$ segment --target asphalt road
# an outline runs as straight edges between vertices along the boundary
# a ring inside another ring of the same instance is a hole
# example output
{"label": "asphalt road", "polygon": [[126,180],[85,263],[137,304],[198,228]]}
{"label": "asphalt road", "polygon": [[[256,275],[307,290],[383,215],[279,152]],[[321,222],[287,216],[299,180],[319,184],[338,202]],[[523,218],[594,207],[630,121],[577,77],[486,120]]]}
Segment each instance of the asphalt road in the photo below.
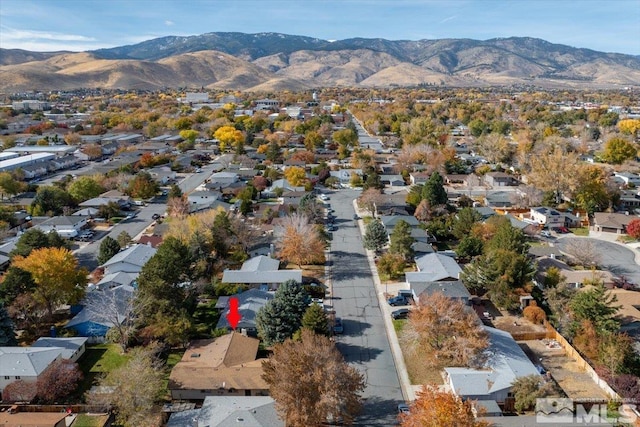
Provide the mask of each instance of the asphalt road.
{"label": "asphalt road", "polygon": [[[107,236],[115,239],[125,230],[133,239],[153,222],[152,216],[155,214],[164,215],[166,210],[166,197],[156,197],[156,199],[144,207],[140,207],[135,218],[123,221],[115,225],[108,231],[97,232],[92,242],[88,243],[84,242],[79,243],[79,247],[75,252],[81,266],[85,267],[91,271],[98,266],[96,259],[98,253],[101,240]],[[184,193],[188,193],[192,191],[201,184],[204,180],[210,176],[213,166],[207,165],[202,168],[202,173],[189,174],[177,184]]]}
{"label": "asphalt road", "polygon": [[555,244],[562,252],[568,243],[573,240],[587,241],[594,244],[600,259],[599,264],[602,269],[607,270],[617,276],[623,276],[633,283],[640,284],[640,266],[635,261],[635,253],[631,249],[619,244],[603,240],[591,238],[563,237],[557,240]]}
{"label": "asphalt road", "polygon": [[363,394],[365,402],[362,414],[356,421],[356,425],[367,426],[389,426],[397,424],[397,405],[404,402],[396,369],[382,317],[383,313],[379,306],[373,279],[357,224],[353,219],[354,211],[352,202],[360,192],[353,190],[339,190],[331,194],[329,202],[335,211],[337,230],[333,232],[329,262],[332,281],[333,303],[337,316],[343,318],[344,334],[337,337],[337,346],[347,361],[359,369],[365,376],[366,388]]}

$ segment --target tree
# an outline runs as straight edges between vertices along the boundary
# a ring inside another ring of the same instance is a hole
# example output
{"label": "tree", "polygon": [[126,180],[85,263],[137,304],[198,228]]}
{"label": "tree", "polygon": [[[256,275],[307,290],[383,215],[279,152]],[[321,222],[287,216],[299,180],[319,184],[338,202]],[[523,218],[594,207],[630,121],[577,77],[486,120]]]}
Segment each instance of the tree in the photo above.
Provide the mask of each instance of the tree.
{"label": "tree", "polygon": [[512,384],[511,391],[514,395],[515,399],[515,409],[518,411],[523,411],[532,409],[535,405],[538,398],[542,398],[556,394],[552,383],[544,382],[539,375],[530,375],[516,378]]}
{"label": "tree", "polygon": [[123,230],[122,232],[118,234],[117,239],[116,239],[122,249],[126,247],[132,242],[132,238],[127,232]]}
{"label": "tree", "polygon": [[640,219],[635,218],[637,219],[632,219],[628,224],[626,228],[627,234],[632,237],[636,239],[640,239]]}
{"label": "tree", "polygon": [[466,306],[462,301],[450,298],[439,292],[425,296],[421,296],[419,302],[410,313],[409,320],[403,334],[403,341],[412,353],[424,355],[426,364],[452,366],[469,366],[480,367],[484,362],[486,356],[484,352],[489,343],[487,333],[477,321],[477,317],[474,312],[467,310]]}
{"label": "tree", "polygon": [[467,235],[461,240],[455,250],[457,255],[462,258],[472,258],[482,254],[484,246],[484,242],[479,238],[475,236],[471,235]]}
{"label": "tree", "polygon": [[615,137],[605,142],[604,150],[601,156],[605,162],[613,164],[620,164],[627,160],[636,159],[638,150],[636,144],[619,137]]}
{"label": "tree", "polygon": [[287,340],[283,343],[275,346],[272,356],[263,363],[263,378],[269,386],[269,393],[276,403],[276,410],[287,426],[296,427],[304,427],[324,423],[328,417],[335,419],[342,418],[346,425],[351,425],[361,408],[360,393],[364,390],[365,382],[363,377],[357,369],[347,364],[335,346],[327,337],[317,335],[303,328],[300,341]]}
{"label": "tree", "polygon": [[9,346],[17,346],[18,344],[15,333],[14,325],[12,320],[9,315],[3,303],[0,302],[0,347]]}
{"label": "tree", "polygon": [[614,332],[618,330],[620,325],[618,320],[614,319],[620,306],[613,305],[617,302],[617,296],[607,291],[603,283],[601,282],[589,289],[575,294],[569,304],[569,308],[573,316],[574,322],[580,323],[585,320],[592,322],[598,333]]}
{"label": "tree", "polygon": [[99,265],[103,265],[115,255],[120,252],[121,248],[119,243],[114,239],[108,236],[102,240],[97,258]]}
{"label": "tree", "polygon": [[97,214],[102,218],[109,219],[116,217],[120,215],[120,205],[114,201],[110,201],[105,204],[99,206]]}
{"label": "tree", "polygon": [[426,385],[416,392],[416,399],[411,405],[409,413],[400,415],[401,427],[489,427],[490,423],[477,420],[474,414],[473,407],[473,402],[470,400],[464,400],[460,397],[450,392],[444,391],[440,391],[438,385]]}
{"label": "tree", "polygon": [[519,229],[512,226],[508,218],[499,216],[495,219],[491,218],[490,222],[496,226],[495,232],[486,245],[487,252],[498,250],[505,250],[514,252],[520,255],[527,255],[529,248],[526,235]]}
{"label": "tree", "polygon": [[76,390],[83,376],[78,364],[67,359],[62,359],[52,362],[38,378],[36,385],[38,399],[43,403],[48,404],[53,404],[67,397]]}
{"label": "tree", "polygon": [[535,324],[542,324],[546,319],[546,314],[542,308],[538,306],[536,301],[532,300],[528,306],[523,310],[523,315],[526,319]]}
{"label": "tree", "polygon": [[376,188],[368,188],[363,191],[357,200],[359,208],[365,209],[370,212],[373,217],[375,214],[377,207],[381,204],[382,200],[382,194],[380,190]]}
{"label": "tree", "polygon": [[243,133],[232,126],[222,126],[215,131],[213,137],[219,141],[219,148],[221,152],[225,151],[229,147],[236,147],[241,144],[244,144],[245,140],[245,137]]}
{"label": "tree", "polygon": [[113,391],[105,394],[87,396],[89,403],[115,406],[117,422],[127,427],[133,427],[146,425],[155,410],[155,405],[162,397],[164,378],[163,366],[154,353],[154,346],[149,347],[137,347],[130,352],[130,357],[124,365],[113,370],[99,381],[99,385]]}
{"label": "tree", "polygon": [[59,215],[63,213],[63,208],[74,205],[72,196],[61,188],[54,186],[43,186],[38,188],[36,195],[33,200],[30,208],[32,215]]}
{"label": "tree", "polygon": [[381,274],[393,279],[399,277],[404,274],[404,270],[406,263],[404,258],[402,255],[390,253],[384,253],[378,260],[377,264],[378,270]]}
{"label": "tree", "polygon": [[88,176],[81,176],[72,181],[69,185],[68,190],[69,193],[74,199],[78,203],[97,197],[106,190],[93,178]]}
{"label": "tree", "polygon": [[92,315],[92,318],[96,321],[111,325],[111,329],[107,332],[107,339],[111,342],[119,343],[123,350],[127,349],[131,337],[134,331],[134,325],[133,321],[135,317],[137,306],[132,292],[125,288],[121,287],[116,287],[111,289],[98,289],[89,293],[85,299],[85,310]]}
{"label": "tree", "polygon": [[27,382],[21,379],[11,383],[4,387],[2,394],[3,401],[10,402],[30,402],[35,399],[37,394],[37,390],[36,383],[32,382]]}
{"label": "tree", "polygon": [[564,194],[575,187],[577,179],[575,172],[579,163],[578,154],[569,150],[565,141],[556,139],[552,137],[539,144],[536,144],[536,150],[526,157],[527,180],[528,184],[545,192],[549,191],[553,192],[557,205],[561,202]]}
{"label": "tree", "polygon": [[413,256],[413,251],[412,246],[415,240],[411,235],[411,229],[408,223],[403,220],[399,220],[396,224],[390,237],[389,253],[401,255],[405,261],[410,261]]}
{"label": "tree", "polygon": [[[26,185],[22,182],[16,179],[8,172],[0,172],[0,188],[2,192],[12,196],[19,194],[26,189]],[[4,198],[4,193],[1,197]]]}
{"label": "tree", "polygon": [[276,343],[280,343],[291,337],[302,325],[302,318],[308,307],[310,300],[309,296],[302,285],[292,280],[290,280],[281,284],[278,288],[273,299],[267,302],[258,312],[256,316],[256,324],[259,335],[264,341],[266,345],[272,345]]}
{"label": "tree", "polygon": [[33,292],[33,297],[46,306],[48,314],[52,317],[54,309],[59,305],[79,302],[84,294],[88,272],[85,268],[79,268],[77,258],[66,248],[42,248],[33,250],[28,257],[16,256],[12,262],[13,266],[30,273],[36,286]]}
{"label": "tree", "polygon": [[131,197],[139,199],[148,199],[156,195],[159,190],[159,185],[151,176],[148,172],[138,172],[133,179],[130,180],[127,188],[127,192]]}
{"label": "tree", "polygon": [[172,184],[168,192],[168,199],[170,199],[178,197],[182,197],[183,193],[179,186],[175,184]]}
{"label": "tree", "polygon": [[280,258],[294,263],[299,266],[316,263],[324,262],[324,256],[325,244],[313,224],[310,224],[307,215],[295,213],[283,219],[283,231],[278,237],[277,244]]}
{"label": "tree", "polygon": [[442,205],[447,203],[448,199],[447,193],[444,187],[442,176],[436,171],[431,174],[429,179],[425,183],[423,187],[421,196],[423,200],[427,200],[431,206]]}
{"label": "tree", "polygon": [[0,300],[4,303],[6,307],[10,306],[19,295],[29,293],[33,290],[36,286],[30,273],[11,265],[2,277],[2,281],[0,283]]}
{"label": "tree", "polygon": [[367,225],[364,237],[363,239],[365,248],[373,251],[378,252],[387,244],[388,240],[388,236],[385,228],[383,224],[378,220],[373,220]]}
{"label": "tree", "polygon": [[583,266],[588,268],[597,266],[599,264],[601,257],[597,247],[591,240],[587,239],[572,238],[563,240],[563,248],[564,252],[571,257],[573,261]]}
{"label": "tree", "polygon": [[325,311],[322,305],[317,304],[313,303],[308,307],[303,316],[302,321],[302,327],[312,331],[315,334],[329,336],[329,324],[327,316]]}
{"label": "tree", "polygon": [[459,210],[455,217],[453,224],[452,234],[458,239],[462,239],[469,235],[474,224],[478,222],[482,219],[478,211],[470,207],[466,207]]}
{"label": "tree", "polygon": [[167,205],[167,212],[170,217],[175,218],[183,219],[187,217],[190,211],[191,206],[188,199],[186,195],[183,195],[179,197],[173,197],[168,200]]}
{"label": "tree", "polygon": [[284,171],[284,175],[288,182],[292,185],[296,187],[304,185],[307,180],[306,173],[304,169],[300,167],[294,166],[290,166]]}
{"label": "tree", "polygon": [[49,241],[47,237],[47,234],[38,228],[33,227],[24,232],[17,241],[15,247],[11,252],[11,256],[21,256],[26,257],[35,249],[49,247]]}

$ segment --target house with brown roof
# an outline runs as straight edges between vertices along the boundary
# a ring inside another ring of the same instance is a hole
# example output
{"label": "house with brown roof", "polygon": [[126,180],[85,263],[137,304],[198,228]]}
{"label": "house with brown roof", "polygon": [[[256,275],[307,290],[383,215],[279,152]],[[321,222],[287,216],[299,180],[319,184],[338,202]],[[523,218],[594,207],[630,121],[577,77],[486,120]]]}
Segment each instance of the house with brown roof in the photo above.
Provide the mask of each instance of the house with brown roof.
{"label": "house with brown roof", "polygon": [[207,396],[268,396],[269,387],[262,377],[262,363],[264,359],[256,359],[260,340],[245,336],[237,332],[232,333],[213,339],[192,341],[181,359],[171,371],[168,387],[173,399],[202,400]]}
{"label": "house with brown roof", "polygon": [[617,213],[597,212],[594,215],[593,230],[599,232],[607,232],[621,234],[626,234],[626,228],[630,221],[637,218],[636,216]]}

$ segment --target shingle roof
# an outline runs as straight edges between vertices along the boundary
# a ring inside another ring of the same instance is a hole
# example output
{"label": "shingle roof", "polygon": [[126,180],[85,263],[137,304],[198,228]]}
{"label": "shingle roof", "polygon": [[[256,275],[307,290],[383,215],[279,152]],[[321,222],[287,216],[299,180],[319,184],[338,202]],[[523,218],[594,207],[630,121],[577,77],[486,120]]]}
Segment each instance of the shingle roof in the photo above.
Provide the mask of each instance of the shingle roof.
{"label": "shingle roof", "polygon": [[449,376],[451,384],[457,395],[465,397],[485,396],[510,388],[514,380],[521,377],[531,375],[539,375],[539,372],[509,333],[490,327],[484,326],[485,331],[489,334],[490,345],[487,351],[491,354],[484,369],[475,369],[456,367],[444,368]]}
{"label": "shingle roof", "polygon": [[441,293],[449,298],[462,299],[470,299],[471,295],[470,294],[464,285],[459,279],[455,281],[423,282],[410,282],[410,287],[414,292],[416,296],[420,297],[421,294],[430,295],[437,293]]}
{"label": "shingle roof", "polygon": [[116,254],[103,265],[103,267],[108,268],[108,267],[118,263],[124,263],[139,267],[144,266],[149,259],[156,253],[157,249],[147,245],[134,245]]}
{"label": "shingle roof", "polygon": [[[239,311],[242,316],[237,326],[238,329],[247,328],[255,328],[256,326],[255,318],[257,313],[268,301],[272,300],[274,296],[273,292],[265,291],[253,288],[232,297],[238,298],[239,307]],[[221,315],[216,327],[218,329],[231,327],[226,317],[229,311],[228,309],[229,299],[227,298],[223,301],[218,300],[224,311]]]}
{"label": "shingle roof", "polygon": [[45,337],[40,337],[31,347],[40,347],[49,348],[56,347],[62,349],[62,357],[69,360],[77,350],[87,343],[88,338],[84,337],[61,337],[57,338]]}
{"label": "shingle roof", "polygon": [[452,257],[436,253],[432,253],[420,257],[415,260],[419,272],[410,272],[406,273],[408,282],[410,274],[413,281],[424,282],[438,281],[448,278],[457,279],[462,270],[456,261]]}
{"label": "shingle roof", "polygon": [[219,427],[234,426],[240,424],[244,427],[284,427],[284,422],[280,420],[275,409],[275,402],[270,396],[207,396],[203,403],[202,408],[195,410],[172,414],[166,427],[183,427],[196,420],[199,426]]}
{"label": "shingle roof", "polygon": [[104,311],[100,308],[105,304],[110,304],[114,301],[117,312],[119,322],[124,321],[128,313],[130,301],[133,297],[135,290],[132,286],[125,285],[121,285],[113,288],[102,290],[95,290],[87,293],[83,301],[84,308],[65,325],[65,329],[71,327],[87,322],[89,322],[110,327],[114,326],[113,317],[111,310]]}

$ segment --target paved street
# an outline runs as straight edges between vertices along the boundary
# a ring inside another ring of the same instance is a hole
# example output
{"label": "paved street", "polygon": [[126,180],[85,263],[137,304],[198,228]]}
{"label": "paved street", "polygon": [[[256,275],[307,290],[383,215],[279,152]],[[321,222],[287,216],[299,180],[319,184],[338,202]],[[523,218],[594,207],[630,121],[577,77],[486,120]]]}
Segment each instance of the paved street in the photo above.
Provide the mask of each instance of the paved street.
{"label": "paved street", "polygon": [[364,394],[366,401],[362,416],[358,418],[356,425],[369,426],[388,426],[396,424],[396,412],[398,404],[404,402],[395,366],[385,328],[372,275],[366,256],[357,222],[353,218],[354,213],[352,201],[360,194],[356,190],[340,190],[331,194],[330,204],[335,211],[337,230],[333,232],[330,260],[330,270],[334,299],[333,303],[337,316],[343,318],[344,334],[336,339],[338,347],[348,362],[356,366],[365,376],[367,385]]}
{"label": "paved street", "polygon": [[606,235],[609,233],[596,233],[599,238],[594,238],[572,237],[568,236],[559,238],[555,244],[562,251],[570,241],[578,239],[587,241],[593,243],[600,258],[600,265],[602,269],[607,270],[617,276],[623,276],[634,283],[640,283],[640,266],[635,260],[636,253],[633,249],[629,248],[624,245],[605,240],[605,238],[615,238],[615,235]]}

